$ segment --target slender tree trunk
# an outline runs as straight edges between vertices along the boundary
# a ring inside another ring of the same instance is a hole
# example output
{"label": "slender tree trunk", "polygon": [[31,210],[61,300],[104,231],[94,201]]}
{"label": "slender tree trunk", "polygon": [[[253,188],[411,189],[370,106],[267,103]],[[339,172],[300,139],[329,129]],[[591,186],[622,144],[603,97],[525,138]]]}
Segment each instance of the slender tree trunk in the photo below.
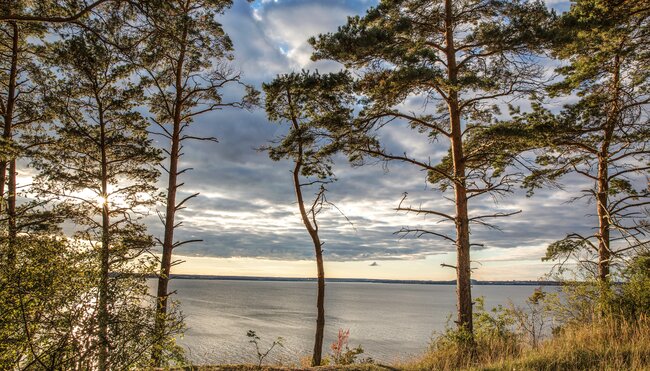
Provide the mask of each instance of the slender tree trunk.
{"label": "slender tree trunk", "polygon": [[172,253],[174,246],[175,214],[177,210],[176,197],[178,187],[178,165],[180,154],[181,129],[183,106],[183,87],[182,80],[186,49],[187,27],[183,30],[181,50],[175,72],[175,82],[176,92],[169,164],[169,175],[167,192],[163,247],[160,275],[158,281],[156,314],[154,330],[159,344],[153,348],[152,359],[154,366],[160,367],[162,363],[162,343],[164,339],[168,301],[168,286],[170,278],[172,259]]}
{"label": "slender tree trunk", "polygon": [[456,221],[456,238],[457,260],[456,270],[457,274],[457,324],[459,328],[463,328],[471,333],[473,332],[471,282],[469,223],[468,210],[468,201],[465,180],[465,159],[463,153],[462,132],[460,114],[459,98],[455,86],[457,82],[457,67],[454,42],[454,29],[452,0],[445,0],[446,53],[449,83],[453,86],[448,90],[447,101],[450,119],[451,135],[451,147],[454,177],[454,186]]}
{"label": "slender tree trunk", "polygon": [[[174,123],[171,153],[169,164],[169,174],[166,205],[165,229],[164,234],[162,259],[157,291],[157,304],[155,330],[158,341],[163,341],[166,324],[166,318],[168,302],[168,286],[170,278],[174,233],[176,202],[177,178],[179,145],[179,137],[180,123]],[[162,347],[156,346],[153,351],[152,358],[155,366],[161,366],[162,360]]]}
{"label": "slender tree trunk", "polygon": [[304,201],[301,188],[299,175],[301,170],[302,160],[297,160],[293,172],[293,179],[296,196],[302,220],[312,240],[314,247],[316,256],[318,276],[317,311],[316,331],[312,359],[312,366],[320,366],[322,359],[322,353],[325,319],[324,301],[325,289],[325,278],[322,253],[322,244],[319,237],[317,228],[311,223],[304,205]]}
{"label": "slender tree trunk", "polygon": [[109,317],[108,306],[109,274],[110,270],[109,263],[109,233],[108,226],[109,222],[108,205],[105,203],[102,209],[102,230],[100,280],[99,291],[98,326],[99,347],[98,362],[98,370],[103,371],[108,369],[108,360],[109,344],[108,333]]}
{"label": "slender tree trunk", "polygon": [[[11,22],[12,36],[11,64],[10,66],[6,105],[4,114],[3,139],[5,143],[11,143],[13,136],[13,122],[16,99],[17,78],[18,70],[19,38],[19,31],[18,26],[15,22]],[[15,219],[15,160],[13,160],[14,166],[14,171],[11,170],[12,159],[8,160],[0,161],[0,196],[3,200],[0,203],[0,213],[4,206],[5,188],[7,181],[7,175],[9,175],[9,182],[7,198],[7,212],[9,240],[14,242],[15,236],[15,227],[16,223]],[[9,169],[9,174],[6,173]]]}
{"label": "slender tree trunk", "polygon": [[101,259],[99,293],[98,326],[99,345],[98,364],[98,370],[103,371],[108,370],[108,354],[109,350],[108,327],[110,319],[108,310],[109,290],[109,274],[110,270],[109,261],[110,257],[109,244],[110,240],[109,231],[110,223],[109,214],[107,177],[108,177],[106,146],[106,138],[105,127],[100,103],[100,121],[101,171],[102,222],[101,251]]}
{"label": "slender tree trunk", "polygon": [[320,366],[322,359],[322,352],[324,335],[325,317],[324,301],[325,299],[325,276],[323,264],[322,247],[317,235],[315,240],[312,236],[316,253],[318,276],[317,308],[317,321],[313,353],[312,364],[314,366]]}
{"label": "slender tree trunk", "polygon": [[[17,177],[16,159],[14,158],[9,161],[9,171],[7,204],[8,226],[8,233],[10,244],[13,244],[17,236],[18,231],[17,228],[16,201],[16,195],[17,191],[16,186],[16,175]],[[16,254],[12,251],[11,259]]]}
{"label": "slender tree trunk", "polygon": [[[2,213],[5,202],[5,186],[7,186],[6,201],[6,209],[8,246],[7,257],[9,266],[14,268],[17,253],[15,249],[15,241],[17,236],[16,219],[16,161],[13,154],[10,159],[6,159],[0,162],[0,220],[2,217]],[[5,104],[3,139],[6,144],[13,144],[13,124],[17,93],[18,58],[19,50],[19,30],[18,25],[14,22],[10,22],[12,33],[11,61],[8,85],[6,105]]]}

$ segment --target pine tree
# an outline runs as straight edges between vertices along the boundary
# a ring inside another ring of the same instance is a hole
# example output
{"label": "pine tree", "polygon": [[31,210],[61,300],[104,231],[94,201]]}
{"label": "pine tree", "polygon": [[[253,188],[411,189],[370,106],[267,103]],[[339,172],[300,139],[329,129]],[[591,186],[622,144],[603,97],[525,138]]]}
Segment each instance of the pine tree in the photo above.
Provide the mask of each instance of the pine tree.
{"label": "pine tree", "polygon": [[[334,181],[332,170],[332,155],[341,150],[340,131],[348,126],[352,116],[351,76],[345,72],[323,75],[303,71],[301,74],[295,73],[279,76],[271,82],[263,85],[263,89],[266,95],[266,110],[269,120],[290,125],[290,129],[275,146],[265,148],[273,160],[290,159],[294,164],[292,177],[295,194],[302,221],[312,240],[316,257],[318,280],[317,309],[317,321],[314,346],[312,357],[312,366],[320,366],[322,359],[322,350],[325,320],[324,296],[325,292],[325,276],[323,262],[323,244],[319,235],[319,226],[317,218],[324,206],[331,205],[326,198],[326,185]],[[304,193],[311,185],[319,187],[313,200],[306,205]]]}
{"label": "pine tree", "polygon": [[[160,158],[159,152],[152,147],[147,130],[148,122],[135,110],[144,98],[142,90],[131,82],[135,66],[124,61],[120,53],[89,32],[73,35],[51,46],[49,63],[57,69],[60,80],[55,105],[57,119],[50,131],[55,134],[42,149],[42,155],[33,163],[40,172],[36,179],[41,195],[55,195],[67,209],[67,217],[83,229],[77,230],[76,237],[89,245],[98,260],[95,339],[91,345],[98,370],[117,369],[133,363],[145,365],[146,353],[153,343],[148,323],[153,316],[141,302],[146,296],[145,279],[132,275],[146,273],[146,264],[140,257],[153,246],[153,240],[146,232],[145,226],[138,221],[156,202],[156,181],[159,175],[155,167]],[[116,31],[120,26],[119,20],[114,19],[102,25]]]}
{"label": "pine tree", "polygon": [[[501,212],[485,215],[470,215],[469,201],[480,202],[477,198],[509,192],[513,179],[502,171],[513,159],[500,143],[483,143],[467,140],[490,125],[498,111],[492,105],[499,99],[511,99],[529,93],[534,87],[533,82],[541,73],[531,53],[537,46],[536,41],[548,22],[549,15],[543,3],[499,0],[384,0],[362,17],[351,17],[337,32],[319,36],[310,40],[315,49],[314,59],[333,59],[364,73],[358,84],[358,93],[368,97],[355,129],[356,141],[352,147],[360,157],[370,156],[412,164],[428,173],[428,181],[444,190],[453,189],[453,213],[400,205],[398,210],[439,217],[444,221],[452,223],[455,229],[455,237],[430,229],[404,229],[405,233],[439,236],[456,247],[457,301],[458,314],[457,323],[460,328],[472,332],[472,312],[470,250],[470,223],[489,225],[490,218],[509,215],[514,212]],[[449,142],[449,156],[439,164],[432,164],[431,156],[416,158],[408,154],[393,154],[382,147],[375,130],[396,121],[408,122],[411,128],[432,142],[445,137]],[[417,114],[399,106],[416,97],[421,98],[426,108]],[[467,147],[466,141],[476,144]]]}
{"label": "pine tree", "polygon": [[[75,243],[60,236],[21,233],[11,243],[16,253],[16,259],[10,263],[4,257],[0,257],[0,368],[5,370],[24,369],[90,369],[93,363],[89,353],[88,331],[94,296],[92,275],[96,273],[92,255]],[[6,250],[10,241],[5,237],[0,237],[0,251]]]}
{"label": "pine tree", "polygon": [[[184,183],[179,182],[179,176],[190,169],[180,169],[179,163],[185,145],[195,140],[212,141],[216,142],[216,138],[195,136],[188,132],[191,124],[201,115],[226,108],[248,108],[257,102],[258,93],[241,82],[241,75],[230,66],[233,47],[232,42],[219,23],[214,18],[224,12],[233,3],[228,0],[186,0],[161,2],[158,6],[150,8],[143,15],[142,31],[149,36],[143,46],[133,58],[144,71],[143,82],[150,90],[149,108],[152,115],[151,119],[160,131],[156,133],[169,141],[169,147],[163,150],[167,157],[167,163],[162,167],[167,175],[167,185],[165,205],[165,213],[160,216],[164,226],[164,237],[158,241],[162,246],[162,255],[157,293],[158,311],[156,328],[162,334],[165,330],[169,293],[168,288],[171,268],[174,263],[172,259],[173,249],[199,240],[175,241],[174,232],[182,224],[176,221],[176,213],[199,194],[192,194],[179,201],[177,195]],[[241,86],[245,91],[241,100],[228,102],[223,99],[221,90],[228,86]],[[154,365],[161,366],[161,354],[159,349],[153,353]]]}
{"label": "pine tree", "polygon": [[573,233],[549,246],[545,260],[564,261],[571,256],[587,263],[582,265],[603,283],[610,282],[611,266],[632,250],[647,247],[648,243],[642,221],[645,217],[643,210],[650,202],[650,189],[648,185],[650,170],[650,125],[648,111],[650,107],[650,56],[648,46],[650,42],[650,8],[641,1],[578,0],[573,3],[570,10],[561,17],[556,24],[552,49],[554,56],[568,63],[557,70],[561,78],[548,89],[552,98],[579,96],[578,102],[566,105],[560,113],[554,114],[539,102],[534,106],[533,112],[520,115],[519,121],[536,141],[531,147],[544,148],[544,153],[537,157],[538,168],[528,177],[526,185],[532,190],[548,182],[555,182],[568,173],[575,174],[594,184],[580,196],[593,202],[598,222],[593,235],[589,236]]}
{"label": "pine tree", "polygon": [[[9,241],[15,240],[17,233],[35,226],[40,222],[27,217],[37,203],[28,203],[18,204],[17,163],[19,159],[27,157],[32,144],[27,138],[39,124],[49,119],[51,115],[45,103],[42,83],[48,79],[48,74],[40,69],[34,57],[39,55],[38,48],[33,41],[43,37],[46,30],[43,26],[36,24],[26,24],[14,22],[1,22],[0,27],[0,96],[0,115],[2,119],[2,156],[0,156],[0,221]],[[17,10],[26,7],[26,1],[14,1],[7,5],[13,10]]]}
{"label": "pine tree", "polygon": [[134,0],[96,0],[91,2],[83,0],[6,0],[0,7],[0,22],[46,24],[44,23],[59,24],[76,24],[81,25],[83,20],[93,13],[100,11],[104,7],[112,3],[113,4],[125,3],[136,4],[144,1]]}

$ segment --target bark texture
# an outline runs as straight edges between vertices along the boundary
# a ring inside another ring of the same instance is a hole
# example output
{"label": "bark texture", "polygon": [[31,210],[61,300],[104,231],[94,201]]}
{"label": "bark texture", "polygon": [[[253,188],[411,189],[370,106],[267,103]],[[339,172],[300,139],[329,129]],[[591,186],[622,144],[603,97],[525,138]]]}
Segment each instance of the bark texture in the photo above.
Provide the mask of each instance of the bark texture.
{"label": "bark texture", "polygon": [[453,167],[455,206],[455,211],[457,263],[456,267],[457,279],[457,325],[473,333],[472,313],[470,250],[468,200],[465,181],[465,159],[463,153],[462,128],[458,93],[455,87],[457,83],[457,65],[454,42],[454,30],[452,0],[445,0],[445,19],[446,51],[448,78],[452,87],[447,92],[447,101],[451,131],[451,148]]}

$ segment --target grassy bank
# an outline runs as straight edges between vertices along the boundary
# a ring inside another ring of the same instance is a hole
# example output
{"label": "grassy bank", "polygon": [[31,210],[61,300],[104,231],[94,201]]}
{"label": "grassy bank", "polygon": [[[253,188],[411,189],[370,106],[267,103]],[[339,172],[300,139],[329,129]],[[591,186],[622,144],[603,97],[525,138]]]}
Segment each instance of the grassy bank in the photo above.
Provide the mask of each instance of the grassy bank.
{"label": "grassy bank", "polygon": [[432,350],[416,361],[396,366],[397,368],[407,370],[557,370],[650,370],[650,320],[644,318],[635,323],[607,320],[580,326],[570,326],[546,341],[541,342],[537,348],[518,346],[506,341],[496,340],[490,343],[480,342],[474,357],[470,357],[468,352],[457,345],[442,346]]}
{"label": "grassy bank", "polygon": [[293,366],[264,366],[260,368],[254,365],[195,366],[175,369],[198,371],[222,371],[226,370],[241,371],[257,370],[274,371],[316,370],[320,371],[341,370],[356,370],[360,371],[381,370],[465,370],[469,371],[508,370],[600,370],[650,370],[650,320],[644,318],[635,323],[609,320],[595,322],[587,325],[567,327],[548,340],[543,341],[535,348],[494,336],[488,342],[485,338],[477,340],[477,349],[472,358],[468,349],[441,338],[432,344],[431,350],[419,358],[405,363],[389,365],[373,364],[357,364],[345,366],[300,367]]}

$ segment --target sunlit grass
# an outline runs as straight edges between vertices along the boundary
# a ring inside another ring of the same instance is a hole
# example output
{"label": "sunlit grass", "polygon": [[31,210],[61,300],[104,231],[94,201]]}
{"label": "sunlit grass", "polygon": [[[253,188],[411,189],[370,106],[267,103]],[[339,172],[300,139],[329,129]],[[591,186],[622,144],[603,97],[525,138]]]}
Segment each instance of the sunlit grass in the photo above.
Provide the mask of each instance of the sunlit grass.
{"label": "sunlit grass", "polygon": [[650,319],[643,317],[635,323],[610,319],[604,319],[590,324],[578,325],[567,327],[551,338],[541,343],[537,349],[526,347],[513,347],[511,342],[501,340],[479,343],[474,358],[464,347],[456,345],[435,346],[421,358],[409,363],[398,365],[397,368],[408,370],[622,370],[650,370]]}

